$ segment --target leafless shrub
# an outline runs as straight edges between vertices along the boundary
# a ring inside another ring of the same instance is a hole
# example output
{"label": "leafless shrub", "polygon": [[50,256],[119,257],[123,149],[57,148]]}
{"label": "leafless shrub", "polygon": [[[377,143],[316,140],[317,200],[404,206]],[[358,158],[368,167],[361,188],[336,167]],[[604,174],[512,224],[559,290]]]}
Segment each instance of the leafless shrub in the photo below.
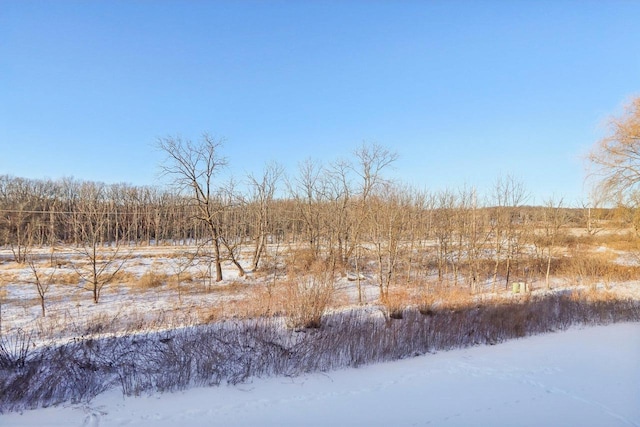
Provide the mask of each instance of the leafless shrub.
{"label": "leafless shrub", "polygon": [[9,335],[0,335],[0,369],[23,369],[31,354],[30,348],[32,343],[33,334],[19,329],[16,333]]}
{"label": "leafless shrub", "polygon": [[574,324],[607,324],[612,322],[640,320],[640,303],[632,300],[617,300],[605,293],[587,291],[541,298],[529,297],[507,302],[472,304],[454,310],[443,306],[432,306],[430,315],[426,316],[413,307],[405,308],[401,319],[390,322],[377,309],[366,307],[322,315],[318,328],[299,330],[287,328],[285,319],[274,317],[220,321],[212,324],[196,326],[155,333],[142,333],[99,339],[78,339],[63,345],[29,350],[28,338],[23,335],[17,349],[5,364],[0,364],[0,412],[45,406],[67,401],[78,402],[90,399],[104,390],[119,385],[124,394],[137,395],[145,392],[178,390],[197,385],[235,384],[256,376],[273,375],[291,375],[387,361],[430,352],[481,344],[496,344],[511,338],[564,329]]}
{"label": "leafless shrub", "polygon": [[285,305],[285,311],[288,318],[288,326],[294,329],[315,328],[320,327],[322,316],[330,303],[334,292],[334,285],[328,273],[322,274],[311,274],[303,276],[298,279],[291,279],[282,285],[284,287],[286,296]]}

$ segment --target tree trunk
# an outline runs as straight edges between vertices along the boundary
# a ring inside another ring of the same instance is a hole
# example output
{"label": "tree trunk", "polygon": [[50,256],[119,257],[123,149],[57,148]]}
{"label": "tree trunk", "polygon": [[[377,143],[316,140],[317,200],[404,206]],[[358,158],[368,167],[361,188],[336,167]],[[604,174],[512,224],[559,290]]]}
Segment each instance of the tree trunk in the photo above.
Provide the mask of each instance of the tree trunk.
{"label": "tree trunk", "polygon": [[221,263],[219,240],[216,232],[212,241],[214,253],[214,261],[216,273],[216,282],[219,282],[223,280],[222,270]]}

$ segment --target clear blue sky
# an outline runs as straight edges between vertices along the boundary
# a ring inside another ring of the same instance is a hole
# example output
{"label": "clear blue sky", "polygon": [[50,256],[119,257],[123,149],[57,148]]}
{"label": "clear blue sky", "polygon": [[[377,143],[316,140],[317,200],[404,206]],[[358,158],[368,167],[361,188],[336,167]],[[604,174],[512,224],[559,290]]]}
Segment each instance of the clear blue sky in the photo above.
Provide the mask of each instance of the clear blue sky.
{"label": "clear blue sky", "polygon": [[226,139],[225,150],[233,174],[240,178],[247,172],[259,172],[266,161],[279,160],[292,175],[301,161],[311,158],[324,162],[346,157],[364,141],[383,145],[400,154],[392,175],[419,188],[440,189],[474,185],[485,192],[500,175],[513,175],[523,182],[537,204],[553,194],[577,201],[584,195],[585,153],[606,131],[604,124],[631,96],[640,94],[640,2],[634,1],[202,1],[56,1],[0,0],[0,173],[39,179],[72,176],[81,179],[144,185],[157,183],[159,153],[153,149],[157,137],[179,134],[196,140],[203,131]]}

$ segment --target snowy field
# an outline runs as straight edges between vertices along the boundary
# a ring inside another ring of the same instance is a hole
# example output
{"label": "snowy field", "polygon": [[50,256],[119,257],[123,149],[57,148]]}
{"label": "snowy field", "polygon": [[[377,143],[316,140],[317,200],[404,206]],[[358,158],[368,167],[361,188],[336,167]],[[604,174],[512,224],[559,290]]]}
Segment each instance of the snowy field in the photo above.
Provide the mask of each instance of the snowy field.
{"label": "snowy field", "polygon": [[[78,336],[96,336],[96,328],[104,335],[177,328],[205,323],[225,317],[245,316],[246,306],[267,296],[267,286],[273,282],[273,277],[268,273],[255,274],[251,272],[240,278],[235,268],[229,261],[223,264],[224,280],[218,284],[207,279],[207,265],[187,262],[185,254],[195,251],[195,247],[151,246],[134,248],[122,270],[122,279],[106,285],[101,293],[99,305],[92,301],[90,285],[79,280],[70,264],[76,263],[83,269],[87,262],[69,248],[57,249],[56,256],[63,261],[61,268],[51,268],[49,262],[50,251],[46,248],[37,249],[39,274],[44,278],[54,274],[53,282],[46,290],[46,317],[42,316],[39,299],[32,272],[28,267],[11,261],[12,255],[9,249],[0,249],[0,326],[3,336],[13,336],[18,330],[33,334],[33,340],[39,343],[63,342]],[[547,289],[542,277],[529,282],[526,287],[532,297],[591,289],[588,285],[578,283],[575,279],[551,277],[552,290]],[[355,282],[344,276],[335,280],[332,309],[358,306],[358,293]],[[623,299],[640,300],[640,282],[632,280],[607,283],[605,293]],[[472,298],[478,302],[489,300],[517,300],[520,296],[501,286],[494,292],[492,288],[491,277],[486,277],[481,286],[481,292]],[[364,303],[373,306],[380,305],[378,283],[374,273],[362,276],[361,289]],[[158,283],[151,286],[141,284],[141,279],[151,273],[158,276]],[[181,281],[174,281],[181,270]],[[599,283],[597,287],[604,291],[604,283]]]}
{"label": "snowy field", "polygon": [[179,393],[126,398],[116,390],[100,395],[88,405],[71,405],[0,415],[0,425],[7,426],[217,426],[439,426],[640,426],[640,323],[626,323],[600,327],[575,328],[565,332],[535,336],[494,346],[485,346],[445,352],[360,368],[306,375],[301,377],[256,379],[245,385],[193,389]]}

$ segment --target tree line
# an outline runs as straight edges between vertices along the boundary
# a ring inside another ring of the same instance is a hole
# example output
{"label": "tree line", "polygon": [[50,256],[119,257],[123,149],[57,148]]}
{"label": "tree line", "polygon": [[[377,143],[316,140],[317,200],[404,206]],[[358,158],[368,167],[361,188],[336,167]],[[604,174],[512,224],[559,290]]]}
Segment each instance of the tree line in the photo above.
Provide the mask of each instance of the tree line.
{"label": "tree line", "polygon": [[513,177],[498,178],[490,194],[482,195],[472,187],[434,192],[418,189],[387,179],[385,173],[397,158],[396,154],[381,146],[363,145],[353,152],[353,161],[339,160],[324,165],[310,160],[302,162],[294,175],[287,175],[280,165],[270,162],[259,175],[249,174],[241,185],[230,181],[218,181],[218,172],[226,163],[220,154],[221,142],[205,136],[197,142],[168,137],[159,141],[169,158],[161,167],[175,185],[164,188],[123,184],[109,184],[71,179],[45,180],[0,176],[0,242],[11,249],[16,262],[26,263],[28,248],[36,246],[72,245],[85,251],[145,245],[191,245],[199,247],[213,260],[216,281],[222,279],[221,263],[229,260],[243,276],[246,271],[259,271],[272,258],[275,245],[286,246],[300,264],[319,262],[332,272],[349,272],[358,283],[364,272],[374,274],[384,296],[393,282],[415,280],[426,272],[437,274],[438,279],[475,287],[488,278],[497,286],[500,280],[509,281],[511,275],[521,273],[532,257],[538,261],[536,269],[548,269],[560,232],[570,224],[586,225],[586,209],[568,209],[558,200],[548,200],[544,206],[530,207],[526,187]]}
{"label": "tree line", "polygon": [[[51,248],[51,261],[53,265],[56,245],[70,245],[83,255],[92,267],[80,274],[91,286],[97,303],[100,290],[124,264],[117,260],[120,248],[141,245],[183,245],[198,248],[194,256],[207,257],[218,281],[223,279],[222,262],[229,262],[237,268],[240,276],[278,265],[278,256],[286,252],[288,268],[304,274],[314,267],[334,277],[336,273],[346,274],[355,281],[361,298],[360,279],[374,276],[384,299],[391,284],[423,280],[428,276],[436,276],[438,282],[467,285],[473,292],[482,283],[490,282],[493,289],[517,276],[534,273],[544,276],[548,285],[554,259],[558,257],[569,226],[580,226],[591,236],[599,231],[599,221],[615,212],[620,223],[640,234],[640,190],[640,99],[630,101],[622,115],[611,120],[611,133],[595,145],[589,158],[595,167],[596,191],[616,210],[597,208],[597,203],[570,208],[560,199],[550,199],[535,207],[530,206],[527,188],[514,177],[499,177],[486,195],[472,187],[430,192],[387,179],[386,173],[397,159],[397,154],[381,146],[364,144],[352,152],[352,157],[323,164],[312,160],[303,161],[294,173],[288,173],[277,163],[268,163],[260,174],[249,174],[238,181],[220,177],[228,162],[222,153],[223,141],[204,134],[196,141],[170,136],[158,139],[157,148],[167,156],[159,167],[172,184],[164,187],[101,183],[73,179],[43,180],[0,175],[0,245],[10,248],[15,262],[29,263],[29,251],[36,246]],[[104,248],[112,249],[105,261]],[[35,266],[30,264],[39,283]]]}

